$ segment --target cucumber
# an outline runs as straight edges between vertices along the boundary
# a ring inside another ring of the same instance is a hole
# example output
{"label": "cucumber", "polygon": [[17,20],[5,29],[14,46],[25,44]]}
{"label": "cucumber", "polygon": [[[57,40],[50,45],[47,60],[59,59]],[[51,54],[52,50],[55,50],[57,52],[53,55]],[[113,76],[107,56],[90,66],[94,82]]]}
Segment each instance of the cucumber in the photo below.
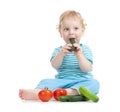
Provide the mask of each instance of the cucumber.
{"label": "cucumber", "polygon": [[75,102],[81,101],[85,101],[89,100],[85,97],[81,95],[68,95],[64,96],[59,96],[58,100],[62,102]]}
{"label": "cucumber", "polygon": [[74,44],[75,42],[75,38],[71,38],[69,39],[71,44]]}
{"label": "cucumber", "polygon": [[70,50],[69,51],[71,52],[75,50],[77,48],[73,46],[73,45],[75,42],[75,38],[70,38],[70,40],[69,38],[70,42],[72,45],[72,46]]}
{"label": "cucumber", "polygon": [[98,102],[99,101],[99,97],[97,96],[86,88],[87,87],[81,86],[79,89],[79,91],[81,94],[82,95],[89,99],[90,100],[92,100],[94,102]]}

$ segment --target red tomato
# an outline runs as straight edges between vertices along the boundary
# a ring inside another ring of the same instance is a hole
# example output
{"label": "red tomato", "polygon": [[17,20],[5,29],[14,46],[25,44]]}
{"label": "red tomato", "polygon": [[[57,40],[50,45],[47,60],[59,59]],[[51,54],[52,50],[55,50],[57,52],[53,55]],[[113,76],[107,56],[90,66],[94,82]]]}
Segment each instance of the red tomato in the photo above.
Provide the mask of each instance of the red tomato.
{"label": "red tomato", "polygon": [[45,89],[41,90],[38,94],[39,99],[44,102],[47,102],[52,98],[53,94],[52,96],[52,91],[47,89],[46,87]]}
{"label": "red tomato", "polygon": [[54,99],[55,98],[57,101],[59,97],[59,96],[63,96],[67,95],[67,91],[65,89],[59,88],[57,89],[53,92]]}

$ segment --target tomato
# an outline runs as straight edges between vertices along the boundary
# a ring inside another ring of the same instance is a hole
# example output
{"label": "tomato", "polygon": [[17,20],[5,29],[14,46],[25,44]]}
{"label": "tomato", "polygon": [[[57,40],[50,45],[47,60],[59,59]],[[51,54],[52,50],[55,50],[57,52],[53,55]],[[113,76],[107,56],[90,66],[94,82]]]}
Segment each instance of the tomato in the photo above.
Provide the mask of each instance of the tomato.
{"label": "tomato", "polygon": [[59,96],[63,96],[67,95],[67,91],[65,89],[59,88],[57,89],[53,92],[54,99],[55,98],[57,101],[59,97]]}
{"label": "tomato", "polygon": [[53,96],[52,91],[46,88],[42,90],[38,93],[38,95],[39,99],[44,102],[48,102],[52,97]]}

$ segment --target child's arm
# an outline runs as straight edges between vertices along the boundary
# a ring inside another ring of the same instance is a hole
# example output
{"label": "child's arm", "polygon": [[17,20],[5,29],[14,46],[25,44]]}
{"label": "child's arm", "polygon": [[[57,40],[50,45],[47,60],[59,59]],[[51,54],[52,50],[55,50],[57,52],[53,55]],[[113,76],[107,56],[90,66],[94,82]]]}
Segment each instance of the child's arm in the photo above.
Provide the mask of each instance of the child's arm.
{"label": "child's arm", "polygon": [[92,70],[92,63],[86,59],[84,55],[82,54],[78,54],[80,55],[77,55],[78,62],[80,67],[83,72],[88,72]]}
{"label": "child's arm", "polygon": [[75,42],[74,47],[75,45],[76,49],[74,52],[78,60],[79,65],[82,71],[84,72],[88,72],[92,70],[92,63],[86,59],[87,58],[83,55],[82,50],[82,48],[77,44]]}
{"label": "child's arm", "polygon": [[64,56],[70,52],[71,51],[69,51],[72,45],[70,44],[66,44],[66,45],[62,47],[61,51],[57,54],[55,58],[53,58],[52,62],[51,60],[51,65],[55,68],[57,69],[58,68],[61,66]]}
{"label": "child's arm", "polygon": [[62,52],[62,51],[58,53],[54,59],[53,57],[53,60],[51,62],[52,67],[57,69],[58,68],[61,66],[64,56]]}

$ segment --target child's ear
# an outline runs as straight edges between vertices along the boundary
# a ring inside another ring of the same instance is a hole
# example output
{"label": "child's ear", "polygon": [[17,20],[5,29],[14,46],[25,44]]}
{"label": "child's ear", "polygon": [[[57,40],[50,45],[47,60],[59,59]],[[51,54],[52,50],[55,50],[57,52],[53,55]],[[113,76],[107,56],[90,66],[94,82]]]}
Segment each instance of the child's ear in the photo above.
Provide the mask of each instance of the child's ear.
{"label": "child's ear", "polygon": [[82,32],[86,31],[85,30],[85,27],[82,27]]}
{"label": "child's ear", "polygon": [[62,34],[60,30],[59,31],[61,37],[62,39]]}
{"label": "child's ear", "polygon": [[62,34],[59,32],[61,38],[62,38]]}
{"label": "child's ear", "polygon": [[84,35],[85,29],[86,28],[82,28],[82,37]]}

